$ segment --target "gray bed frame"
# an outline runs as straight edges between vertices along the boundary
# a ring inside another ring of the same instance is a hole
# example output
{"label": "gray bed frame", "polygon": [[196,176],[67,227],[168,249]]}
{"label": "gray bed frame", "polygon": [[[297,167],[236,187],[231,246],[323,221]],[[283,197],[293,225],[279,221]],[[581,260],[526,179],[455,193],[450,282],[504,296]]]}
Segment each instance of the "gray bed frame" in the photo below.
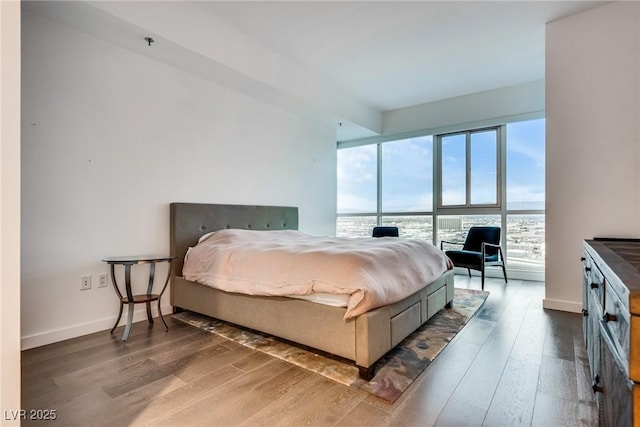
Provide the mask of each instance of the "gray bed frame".
{"label": "gray bed frame", "polygon": [[298,209],[293,207],[230,205],[190,203],[170,203],[170,253],[177,258],[172,264],[171,285],[171,301],[174,311],[188,310],[263,332],[354,361],[358,367],[362,378],[369,379],[373,376],[373,364],[442,308],[451,306],[454,294],[454,275],[451,269],[433,283],[428,283],[418,292],[399,302],[372,310],[352,319],[344,320],[345,308],[327,306],[302,300],[283,297],[267,297],[228,293],[181,278],[184,257],[189,247],[195,245],[199,237],[206,233],[227,228],[263,230],[298,229]]}

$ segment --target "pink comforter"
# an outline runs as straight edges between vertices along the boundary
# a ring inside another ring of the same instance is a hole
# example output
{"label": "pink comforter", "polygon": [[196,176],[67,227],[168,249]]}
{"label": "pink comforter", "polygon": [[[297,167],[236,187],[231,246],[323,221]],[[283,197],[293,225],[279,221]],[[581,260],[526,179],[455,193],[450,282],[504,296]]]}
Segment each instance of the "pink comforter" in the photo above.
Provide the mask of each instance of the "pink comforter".
{"label": "pink comforter", "polygon": [[272,231],[258,231],[231,229],[216,232],[204,238],[187,253],[183,269],[185,279],[198,282],[224,291],[247,294],[277,296],[306,295],[316,292],[350,295],[345,318],[351,318],[375,308],[402,300],[441,276],[448,268],[447,258],[444,253],[426,241],[385,237],[361,239],[329,237],[314,237],[294,230]]}

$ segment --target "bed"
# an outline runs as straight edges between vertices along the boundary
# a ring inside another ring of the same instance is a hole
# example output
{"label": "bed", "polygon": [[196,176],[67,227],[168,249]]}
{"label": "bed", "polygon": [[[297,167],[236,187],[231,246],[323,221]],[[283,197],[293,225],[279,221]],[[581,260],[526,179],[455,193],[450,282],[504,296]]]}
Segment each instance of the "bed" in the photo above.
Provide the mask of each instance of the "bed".
{"label": "bed", "polygon": [[171,267],[171,303],[175,312],[189,310],[262,332],[353,361],[359,369],[362,378],[369,379],[374,375],[373,367],[376,361],[441,309],[451,307],[454,293],[454,270],[447,270],[439,277],[430,283],[425,283],[418,291],[395,303],[376,308],[351,318],[344,319],[346,308],[320,304],[306,300],[281,296],[249,295],[223,291],[184,278],[182,274],[184,259],[190,247],[194,246],[203,235],[219,230],[230,229],[259,230],[298,230],[298,209],[294,207],[231,205],[191,203],[170,203],[170,254],[176,258]]}

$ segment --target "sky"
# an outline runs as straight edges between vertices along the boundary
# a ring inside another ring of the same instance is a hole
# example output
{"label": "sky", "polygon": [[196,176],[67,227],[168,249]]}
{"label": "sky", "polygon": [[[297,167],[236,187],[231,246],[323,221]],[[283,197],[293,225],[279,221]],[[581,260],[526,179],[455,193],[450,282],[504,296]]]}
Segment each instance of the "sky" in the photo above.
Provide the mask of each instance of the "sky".
{"label": "sky", "polygon": [[[433,139],[430,135],[390,142],[382,143],[382,212],[430,212],[433,207]],[[545,162],[545,123],[543,119],[507,124],[507,209],[544,209],[545,191],[544,184]],[[377,146],[375,144],[338,150],[338,213],[376,212],[376,186]],[[471,146],[471,197],[473,203],[495,203],[495,131],[472,133]],[[465,203],[465,148],[464,136],[454,135],[443,138],[443,201],[447,204]]]}

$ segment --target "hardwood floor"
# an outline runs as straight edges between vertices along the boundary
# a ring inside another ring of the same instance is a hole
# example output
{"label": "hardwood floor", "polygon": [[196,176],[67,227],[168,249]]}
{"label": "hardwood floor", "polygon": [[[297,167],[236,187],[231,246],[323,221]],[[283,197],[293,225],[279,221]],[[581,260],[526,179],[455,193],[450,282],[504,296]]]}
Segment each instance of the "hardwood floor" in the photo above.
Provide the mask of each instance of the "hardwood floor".
{"label": "hardwood floor", "polygon": [[[170,328],[168,333],[157,323],[150,329],[145,322],[134,323],[128,343],[121,343],[122,327],[113,336],[106,331],[22,352],[22,409],[56,409],[56,421],[24,421],[23,425],[95,426],[180,426],[205,425],[228,426],[294,426],[307,425],[330,426],[595,426],[597,422],[594,398],[590,386],[580,315],[542,309],[543,283],[488,279],[485,288],[492,292],[481,310],[398,400],[392,405],[289,364],[165,317]],[[456,275],[456,286],[480,289],[479,279]]]}

